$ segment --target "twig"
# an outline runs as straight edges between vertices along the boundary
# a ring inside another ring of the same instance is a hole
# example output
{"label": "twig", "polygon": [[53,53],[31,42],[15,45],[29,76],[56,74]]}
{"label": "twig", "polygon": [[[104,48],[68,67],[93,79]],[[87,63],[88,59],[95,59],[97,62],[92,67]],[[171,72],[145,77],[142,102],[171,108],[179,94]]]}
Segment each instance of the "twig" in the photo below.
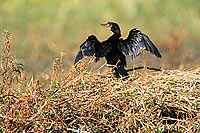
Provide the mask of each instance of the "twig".
{"label": "twig", "polygon": [[70,131],[78,133],[90,133],[86,131],[81,130],[83,129],[79,129],[75,130],[77,129],[67,128],[67,131]]}
{"label": "twig", "polygon": [[37,118],[38,113],[39,115],[40,113],[46,105],[47,103],[47,102],[46,100],[44,104],[40,109],[34,116],[29,119],[30,121],[34,119],[36,116]]}
{"label": "twig", "polygon": [[6,79],[6,75],[7,71],[8,61],[10,50],[10,38],[8,33],[6,31],[6,35],[5,35],[7,39],[8,40],[4,43],[7,44],[7,55],[6,60],[5,71],[4,75],[5,73],[4,81]]}
{"label": "twig", "polygon": [[126,70],[127,72],[137,70],[142,69],[146,68],[145,69],[159,71],[164,71],[160,69],[162,68],[157,69],[159,68],[144,67],[137,67],[135,68],[134,68]]}
{"label": "twig", "polygon": [[96,70],[98,71],[106,65],[108,63],[105,63]]}
{"label": "twig", "polygon": [[1,116],[2,118],[11,120],[15,121],[17,119],[7,116],[3,116],[5,115],[0,114],[0,118]]}

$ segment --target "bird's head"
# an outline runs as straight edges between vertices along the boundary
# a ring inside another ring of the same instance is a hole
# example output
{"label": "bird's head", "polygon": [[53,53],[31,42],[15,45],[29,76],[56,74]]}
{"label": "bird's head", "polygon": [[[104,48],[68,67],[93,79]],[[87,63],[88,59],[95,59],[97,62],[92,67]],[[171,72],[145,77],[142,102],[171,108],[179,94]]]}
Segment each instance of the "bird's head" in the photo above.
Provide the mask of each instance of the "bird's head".
{"label": "bird's head", "polygon": [[114,33],[120,33],[120,29],[118,24],[113,22],[108,22],[105,24],[100,24],[100,25],[105,27],[112,31]]}

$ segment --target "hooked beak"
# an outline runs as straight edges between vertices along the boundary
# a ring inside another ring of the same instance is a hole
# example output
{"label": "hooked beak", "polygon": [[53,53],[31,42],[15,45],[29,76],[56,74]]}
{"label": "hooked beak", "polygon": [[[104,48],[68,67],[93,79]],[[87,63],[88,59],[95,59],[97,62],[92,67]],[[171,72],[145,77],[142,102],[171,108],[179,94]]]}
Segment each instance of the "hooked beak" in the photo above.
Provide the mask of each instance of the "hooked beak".
{"label": "hooked beak", "polygon": [[110,28],[112,26],[109,24],[100,24],[100,26],[103,26],[107,28]]}

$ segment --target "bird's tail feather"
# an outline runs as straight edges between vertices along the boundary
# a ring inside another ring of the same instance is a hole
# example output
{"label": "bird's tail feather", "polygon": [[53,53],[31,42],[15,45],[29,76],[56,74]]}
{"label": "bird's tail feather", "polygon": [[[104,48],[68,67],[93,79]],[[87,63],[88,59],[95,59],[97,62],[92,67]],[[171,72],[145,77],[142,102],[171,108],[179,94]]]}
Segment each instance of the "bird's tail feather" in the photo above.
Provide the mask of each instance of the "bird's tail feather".
{"label": "bird's tail feather", "polygon": [[83,55],[81,50],[80,50],[77,55],[74,62],[74,66],[79,60],[83,59]]}

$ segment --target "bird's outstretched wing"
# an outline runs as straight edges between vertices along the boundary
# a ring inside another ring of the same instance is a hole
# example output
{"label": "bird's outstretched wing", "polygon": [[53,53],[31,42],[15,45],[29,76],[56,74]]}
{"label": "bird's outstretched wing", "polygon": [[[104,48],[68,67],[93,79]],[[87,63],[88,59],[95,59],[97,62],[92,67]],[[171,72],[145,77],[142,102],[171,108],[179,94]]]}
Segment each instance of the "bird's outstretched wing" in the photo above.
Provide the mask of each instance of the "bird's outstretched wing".
{"label": "bird's outstretched wing", "polygon": [[75,59],[74,65],[75,64],[80,60],[84,58],[84,56],[94,56],[96,57],[96,61],[95,59],[96,63],[99,59],[100,58],[102,58],[110,51],[111,47],[109,44],[110,43],[102,42],[102,43],[99,41],[98,40],[96,37],[97,36],[92,35],[90,36],[89,36],[87,40],[81,44],[80,49]]}
{"label": "bird's outstretched wing", "polygon": [[133,59],[140,54],[141,54],[144,49],[151,52],[153,54],[160,58],[162,57],[160,53],[153,43],[152,42],[148,37],[148,36],[144,34],[140,31],[136,29],[132,29],[129,33],[129,34],[126,40],[120,39],[120,40],[118,44],[118,49],[125,55],[130,55],[132,58]]}

